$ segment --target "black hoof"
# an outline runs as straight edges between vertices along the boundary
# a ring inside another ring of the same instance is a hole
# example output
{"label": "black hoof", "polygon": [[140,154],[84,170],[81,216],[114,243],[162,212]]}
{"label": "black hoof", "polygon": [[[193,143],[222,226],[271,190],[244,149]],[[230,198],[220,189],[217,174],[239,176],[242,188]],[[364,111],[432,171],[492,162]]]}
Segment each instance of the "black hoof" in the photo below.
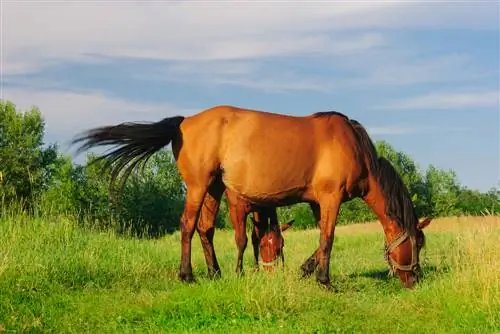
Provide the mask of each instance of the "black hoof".
{"label": "black hoof", "polygon": [[221,277],[221,271],[219,270],[209,270],[208,273],[208,278],[212,280],[220,279]]}
{"label": "black hoof", "polygon": [[303,273],[302,274],[302,278],[306,278],[310,276],[314,271],[315,270],[317,265],[315,260],[314,258],[310,258],[304,262],[301,267]]}
{"label": "black hoof", "polygon": [[324,283],[318,281],[320,287],[324,289],[326,291],[335,293],[339,292],[337,288],[334,287],[331,283],[332,282]]}
{"label": "black hoof", "polygon": [[182,282],[187,283],[195,283],[195,281],[194,277],[192,273],[182,273],[182,271],[179,275],[179,278]]}

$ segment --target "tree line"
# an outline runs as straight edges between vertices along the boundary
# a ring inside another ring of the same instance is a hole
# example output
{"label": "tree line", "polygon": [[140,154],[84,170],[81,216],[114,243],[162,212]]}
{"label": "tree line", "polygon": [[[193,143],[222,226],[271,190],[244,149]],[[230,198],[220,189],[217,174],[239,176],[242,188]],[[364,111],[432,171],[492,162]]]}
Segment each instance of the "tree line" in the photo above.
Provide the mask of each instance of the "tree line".
{"label": "tree line", "polygon": [[[8,214],[16,209],[31,215],[69,215],[85,226],[93,228],[113,228],[119,232],[130,232],[139,236],[157,236],[177,230],[183,207],[185,188],[170,150],[164,148],[150,159],[142,172],[132,174],[121,192],[110,192],[109,183],[111,175],[98,164],[89,164],[96,156],[89,152],[83,165],[75,163],[69,155],[62,153],[57,144],[44,144],[45,124],[42,114],[38,108],[34,107],[26,111],[19,111],[11,101],[0,101],[0,198],[2,206],[1,215]],[[402,151],[398,151],[385,141],[376,141],[375,145],[379,154],[387,158],[401,175],[410,193],[418,215],[434,217],[464,215],[500,214],[500,190],[495,188],[485,193],[470,189],[460,184],[454,171],[440,169],[431,165],[423,172],[411,157]],[[369,221],[377,219],[366,204],[359,198],[341,205],[338,224],[346,224]],[[285,221],[295,217],[295,228],[311,228],[317,226],[311,211],[307,204],[297,204],[278,209],[280,220]],[[231,227],[226,201],[224,197],[217,220],[217,227],[222,228]]]}

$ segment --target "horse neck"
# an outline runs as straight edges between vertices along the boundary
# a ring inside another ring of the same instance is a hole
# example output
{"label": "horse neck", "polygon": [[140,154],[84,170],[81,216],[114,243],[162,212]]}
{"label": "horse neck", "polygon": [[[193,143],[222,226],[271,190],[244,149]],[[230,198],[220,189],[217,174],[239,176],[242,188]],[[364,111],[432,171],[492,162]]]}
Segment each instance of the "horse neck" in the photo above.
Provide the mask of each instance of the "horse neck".
{"label": "horse neck", "polygon": [[377,217],[381,224],[383,228],[387,239],[391,239],[395,236],[403,232],[403,228],[397,223],[395,219],[387,215],[388,210],[387,206],[389,205],[388,201],[384,195],[380,182],[374,177],[369,177],[369,190],[363,198],[366,203],[372,210]]}

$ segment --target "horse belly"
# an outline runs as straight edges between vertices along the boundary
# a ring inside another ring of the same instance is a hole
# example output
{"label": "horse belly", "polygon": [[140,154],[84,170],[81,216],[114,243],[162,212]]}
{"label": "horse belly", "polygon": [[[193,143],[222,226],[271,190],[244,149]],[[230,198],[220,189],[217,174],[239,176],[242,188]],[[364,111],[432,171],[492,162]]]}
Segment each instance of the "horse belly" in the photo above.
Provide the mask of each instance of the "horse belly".
{"label": "horse belly", "polygon": [[243,154],[243,150],[241,155],[232,159],[228,159],[223,165],[223,181],[227,187],[249,201],[257,203],[265,202],[270,203],[282,202],[292,198],[300,197],[310,184],[312,167],[308,164],[297,164],[275,153],[270,152],[267,154],[257,154],[253,155],[249,153]]}

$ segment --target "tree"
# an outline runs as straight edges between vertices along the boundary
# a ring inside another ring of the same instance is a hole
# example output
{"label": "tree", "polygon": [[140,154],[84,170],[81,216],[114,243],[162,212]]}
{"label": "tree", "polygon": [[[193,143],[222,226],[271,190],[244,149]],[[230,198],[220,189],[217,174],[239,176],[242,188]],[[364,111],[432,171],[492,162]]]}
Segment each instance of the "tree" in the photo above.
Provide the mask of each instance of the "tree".
{"label": "tree", "polygon": [[434,216],[439,216],[454,215],[458,213],[457,206],[458,198],[460,190],[456,175],[454,171],[450,170],[447,171],[439,169],[432,165],[431,164],[426,172],[425,181],[425,187],[426,195],[430,211],[429,213]]}
{"label": "tree", "polygon": [[40,111],[35,107],[28,111],[23,112],[17,111],[15,105],[9,101],[5,102],[0,102],[0,169],[2,173],[2,179],[0,183],[0,196],[7,203],[17,201],[32,207],[34,198],[47,188],[58,158],[56,145],[44,147],[44,137],[45,123]]}

